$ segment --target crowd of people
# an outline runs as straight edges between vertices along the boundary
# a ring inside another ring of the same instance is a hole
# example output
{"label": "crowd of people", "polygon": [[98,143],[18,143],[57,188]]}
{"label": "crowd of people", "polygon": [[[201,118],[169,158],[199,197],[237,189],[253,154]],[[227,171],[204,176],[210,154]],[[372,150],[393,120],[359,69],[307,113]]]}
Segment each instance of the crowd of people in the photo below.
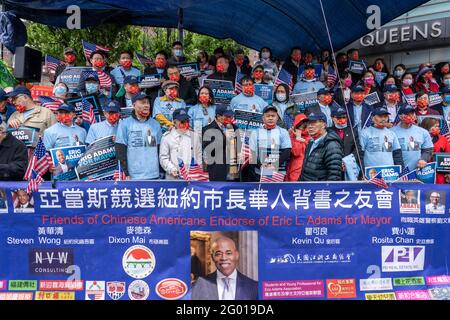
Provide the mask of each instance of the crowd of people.
{"label": "crowd of people", "polygon": [[[31,154],[25,145],[7,132],[8,128],[32,127],[39,131],[46,149],[58,148],[83,144],[88,145],[105,136],[114,136],[117,158],[127,179],[138,180],[169,179],[183,179],[182,169],[196,163],[208,173],[210,181],[264,181],[263,176],[284,173],[284,181],[324,181],[367,180],[363,172],[366,167],[399,165],[412,171],[423,168],[434,159],[435,153],[450,153],[450,142],[440,132],[450,119],[450,75],[448,62],[420,65],[417,74],[410,73],[404,65],[397,65],[391,73],[383,59],[378,59],[369,67],[356,49],[340,52],[334,57],[328,49],[317,55],[294,46],[285,61],[275,60],[269,47],[261,48],[258,60],[252,66],[242,49],[226,55],[222,48],[217,48],[210,57],[206,51],[199,51],[197,62],[205,79],[231,81],[235,87],[237,78],[242,91],[227,105],[215,103],[214,91],[207,86],[202,86],[197,77],[184,77],[178,65],[186,63],[181,42],[174,42],[171,57],[164,51],[157,52],[151,65],[147,65],[143,72],[133,65],[133,52],[121,51],[117,66],[113,68],[108,63],[108,54],[100,50],[91,52],[89,61],[92,71],[83,74],[76,93],[71,92],[60,76],[68,66],[75,66],[76,55],[72,47],[64,50],[64,62],[55,71],[54,99],[61,102],[56,110],[51,110],[33,100],[30,90],[23,86],[0,89],[0,180],[22,180]],[[95,95],[100,103],[101,122],[87,123],[66,100],[73,97]],[[262,126],[243,130],[237,126],[235,116],[238,109],[262,114]],[[273,98],[270,104],[255,93],[255,84],[273,84]],[[306,108],[296,103],[292,96],[306,93],[317,93],[317,103]],[[140,75],[157,74],[161,76],[160,85],[145,89],[139,86]],[[450,174],[437,174],[437,183],[450,183]],[[377,93],[378,99],[375,103],[367,103],[366,96]],[[282,72],[287,72],[292,82],[280,81]],[[353,69],[355,62],[364,65],[362,70]],[[129,116],[123,115],[124,108],[133,108]],[[49,171],[54,174],[56,169],[53,165]],[[321,71],[318,76],[317,65]]]}

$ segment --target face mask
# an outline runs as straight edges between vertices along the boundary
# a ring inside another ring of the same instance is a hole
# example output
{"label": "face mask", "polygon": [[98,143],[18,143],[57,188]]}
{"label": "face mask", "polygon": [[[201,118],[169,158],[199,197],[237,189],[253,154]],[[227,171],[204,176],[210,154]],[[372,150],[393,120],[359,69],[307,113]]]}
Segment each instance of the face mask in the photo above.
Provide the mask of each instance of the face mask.
{"label": "face mask", "polygon": [[216,67],[216,71],[219,73],[224,73],[225,69],[224,65],[222,64],[217,64]]}
{"label": "face mask", "polygon": [[444,79],[444,81],[443,81],[446,86],[450,86],[450,79]]}
{"label": "face mask", "polygon": [[183,50],[181,49],[175,49],[174,52],[175,56],[180,57],[184,56],[183,55]]}
{"label": "face mask", "polygon": [[375,70],[379,72],[382,70],[383,66],[380,64],[376,64],[375,66]]}
{"label": "face mask", "polygon": [[235,60],[236,65],[241,66],[243,65],[244,61],[244,59],[240,58],[239,58]]}
{"label": "face mask", "polygon": [[356,53],[356,52],[352,54],[352,57],[351,55],[352,60],[359,60],[359,53]]}
{"label": "face mask", "polygon": [[146,118],[150,115],[150,111],[148,110],[142,110],[144,111],[140,111],[136,113],[142,118]]}
{"label": "face mask", "polygon": [[98,88],[98,85],[93,83],[87,83],[85,84],[86,90],[86,92],[90,94],[93,93],[97,92]]}
{"label": "face mask", "polygon": [[370,77],[369,78],[365,78],[364,81],[366,85],[372,86],[374,83],[374,78]]}
{"label": "face mask", "polygon": [[168,76],[170,77],[169,78],[170,80],[178,82],[180,79],[180,74],[172,74]]}
{"label": "face mask", "polygon": [[67,89],[65,87],[61,86],[57,87],[54,90],[54,94],[57,95],[62,95],[66,93],[67,93]]}
{"label": "face mask", "polygon": [[441,69],[441,73],[444,74],[448,74],[450,70],[449,66],[447,66],[442,68]]}
{"label": "face mask", "polygon": [[263,78],[264,74],[264,72],[260,70],[256,70],[258,71],[253,72],[253,75],[254,79],[261,80]]}
{"label": "face mask", "polygon": [[435,137],[439,135],[440,133],[440,128],[438,127],[432,127],[430,131],[431,135]]}
{"label": "face mask", "polygon": [[73,63],[76,59],[77,58],[73,55],[65,55],[64,58],[65,62],[69,63]]}
{"label": "face mask", "polygon": [[329,106],[327,105],[331,104],[332,100],[332,97],[329,95],[325,95],[327,96],[324,96],[323,101],[324,105]]}
{"label": "face mask", "polygon": [[223,125],[228,125],[233,123],[233,118],[231,117],[224,117],[223,123],[225,124]]}
{"label": "face mask", "polygon": [[261,55],[262,58],[265,59],[269,59],[270,57],[270,52],[262,52]]}
{"label": "face mask", "polygon": [[181,122],[178,127],[180,128],[178,129],[184,130],[188,130],[190,126],[189,122]]}
{"label": "face mask", "polygon": [[337,119],[337,124],[335,124],[336,128],[341,129],[345,129],[347,126],[347,119],[345,118],[341,118],[343,119]]}
{"label": "face mask", "polygon": [[396,103],[400,101],[400,97],[399,93],[390,93],[392,94],[388,94],[388,101],[392,103]]}
{"label": "face mask", "polygon": [[428,106],[428,101],[422,100],[418,100],[417,102],[417,106],[422,109],[426,109]]}
{"label": "face mask", "polygon": [[309,134],[306,128],[305,128],[301,130],[301,136],[304,137],[308,137],[309,135]]}
{"label": "face mask", "polygon": [[264,124],[264,128],[268,130],[271,130],[275,128],[276,127],[276,123],[274,124]]}
{"label": "face mask", "polygon": [[98,68],[103,68],[105,66],[105,62],[103,61],[95,61],[94,64],[95,67]]}
{"label": "face mask", "polygon": [[276,93],[276,97],[278,101],[282,102],[286,101],[286,94],[284,93]]}
{"label": "face mask", "polygon": [[363,102],[364,100],[364,94],[362,93],[357,93],[353,95],[353,100],[358,103]]}
{"label": "face mask", "polygon": [[408,87],[412,85],[413,81],[412,79],[404,79],[402,82],[404,86],[408,86]]}
{"label": "face mask", "polygon": [[400,70],[396,70],[394,71],[394,75],[397,79],[398,78],[402,77],[405,72],[406,71]]}
{"label": "face mask", "polygon": [[199,96],[199,102],[204,105],[208,105],[210,101],[210,100],[209,96],[205,96],[201,95],[203,96]]}
{"label": "face mask", "polygon": [[121,63],[121,64],[125,69],[129,69],[132,65],[132,61],[128,60],[126,60]]}
{"label": "face mask", "polygon": [[106,117],[109,123],[114,125],[115,124],[120,120],[120,113],[111,113],[106,116]]}
{"label": "face mask", "polygon": [[380,129],[382,129],[386,127],[387,125],[387,120],[386,122],[382,122],[377,124],[374,124],[374,127]]}
{"label": "face mask", "polygon": [[446,95],[444,98],[445,103],[450,104],[450,95]]}
{"label": "face mask", "polygon": [[156,68],[161,69],[165,68],[166,62],[166,60],[162,58],[158,58],[155,60],[155,64]]}
{"label": "face mask", "polygon": [[178,90],[176,89],[169,89],[169,93],[168,96],[171,100],[175,100],[178,96]]}
{"label": "face mask", "polygon": [[350,79],[345,79],[344,83],[345,87],[349,88],[349,86],[350,88],[352,84],[352,80]]}
{"label": "face mask", "polygon": [[292,56],[292,60],[294,60],[296,62],[300,62],[301,58],[301,54],[297,54]]}
{"label": "face mask", "polygon": [[315,71],[313,70],[309,70],[305,71],[305,78],[309,80],[314,78],[315,74]]}
{"label": "face mask", "polygon": [[252,85],[245,85],[247,86],[243,86],[243,91],[245,95],[249,96],[253,96],[254,92],[254,86]]}
{"label": "face mask", "polygon": [[26,106],[24,105],[18,104],[13,105],[15,106],[17,112],[18,111],[20,113],[22,113],[26,111]]}
{"label": "face mask", "polygon": [[139,90],[139,86],[135,85],[131,86],[130,86],[128,90],[128,91],[130,94],[134,94],[138,93],[140,89]]}
{"label": "face mask", "polygon": [[57,116],[57,120],[61,123],[68,125],[72,124],[72,121],[73,119],[71,115],[67,113],[63,113],[65,114],[58,114]]}
{"label": "face mask", "polygon": [[414,115],[407,115],[403,117],[403,122],[406,124],[410,125],[415,123],[416,121],[416,116]]}

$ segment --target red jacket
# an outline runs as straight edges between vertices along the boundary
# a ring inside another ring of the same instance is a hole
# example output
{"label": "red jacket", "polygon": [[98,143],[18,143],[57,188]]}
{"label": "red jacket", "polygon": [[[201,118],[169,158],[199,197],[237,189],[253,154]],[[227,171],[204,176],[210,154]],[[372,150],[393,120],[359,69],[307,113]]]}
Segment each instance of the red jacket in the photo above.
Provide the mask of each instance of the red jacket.
{"label": "red jacket", "polygon": [[[446,137],[445,137],[441,135],[440,134],[438,139],[434,144],[434,153],[450,153],[450,144]],[[441,173],[437,173],[436,176],[436,184],[445,184],[444,176],[445,175]]]}
{"label": "red jacket", "polygon": [[[285,181],[298,181],[302,170],[303,160],[304,160],[306,147],[309,141],[310,137],[301,135],[304,141],[298,141],[294,130],[290,130],[289,132],[292,145],[291,154],[289,162],[287,166],[286,176]],[[303,120],[307,118],[305,114],[298,114],[294,120],[294,128]]]}
{"label": "red jacket", "polygon": [[416,85],[416,91],[424,91],[425,93],[434,92],[436,93],[440,91],[439,85],[434,81],[430,81],[429,84],[429,88],[428,90],[424,82],[417,82]]}

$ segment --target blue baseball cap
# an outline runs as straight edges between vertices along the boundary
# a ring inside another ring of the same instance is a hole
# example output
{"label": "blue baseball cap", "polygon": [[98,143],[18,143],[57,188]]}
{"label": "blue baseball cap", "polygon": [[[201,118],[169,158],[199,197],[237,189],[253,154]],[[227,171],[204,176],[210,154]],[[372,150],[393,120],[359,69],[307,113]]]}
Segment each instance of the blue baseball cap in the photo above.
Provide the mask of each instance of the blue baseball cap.
{"label": "blue baseball cap", "polygon": [[103,107],[103,111],[108,112],[120,112],[120,105],[118,101],[113,100],[108,103],[108,104]]}
{"label": "blue baseball cap", "polygon": [[75,107],[73,105],[65,104],[67,103],[62,103],[59,107],[57,111],[64,111],[71,112],[75,112]]}
{"label": "blue baseball cap", "polygon": [[356,85],[352,87],[351,92],[365,92],[365,90],[363,86],[359,85]]}
{"label": "blue baseball cap", "polygon": [[372,113],[374,115],[390,115],[390,112],[384,107],[379,107],[375,109],[374,110]]}
{"label": "blue baseball cap", "polygon": [[174,110],[173,115],[173,119],[175,120],[184,121],[189,119],[189,116],[187,112],[184,108],[182,108]]}
{"label": "blue baseball cap", "polygon": [[139,100],[147,99],[150,97],[143,92],[140,92],[136,94],[132,97],[132,103],[134,103]]}
{"label": "blue baseball cap", "polygon": [[402,114],[415,113],[415,109],[412,106],[408,105],[404,105],[398,110],[398,114],[400,115]]}
{"label": "blue baseball cap", "polygon": [[20,94],[24,94],[30,96],[31,96],[31,93],[29,89],[23,86],[16,86],[13,91],[12,91],[4,96],[9,97],[14,97]]}
{"label": "blue baseball cap", "polygon": [[325,88],[320,88],[322,89],[318,90],[317,94],[318,96],[321,95],[331,94],[331,91],[329,89]]}
{"label": "blue baseball cap", "polygon": [[450,93],[450,87],[445,87],[441,89],[441,94],[445,94]]}
{"label": "blue baseball cap", "polygon": [[399,90],[397,86],[395,85],[385,85],[383,89],[383,91],[384,93],[389,92],[398,92]]}
{"label": "blue baseball cap", "polygon": [[91,80],[95,80],[93,81],[99,82],[99,79],[97,73],[94,71],[90,72],[85,72],[83,78],[84,76],[84,80],[86,81]]}
{"label": "blue baseball cap", "polygon": [[346,110],[344,108],[338,107],[340,108],[336,108],[331,111],[331,116],[334,117],[339,117],[345,115],[346,117],[347,113]]}
{"label": "blue baseball cap", "polygon": [[327,118],[325,114],[321,112],[313,112],[308,115],[308,121],[322,121],[327,122]]}
{"label": "blue baseball cap", "polygon": [[273,111],[278,112],[278,109],[273,105],[268,105],[263,109],[263,113],[265,113],[269,111]]}
{"label": "blue baseball cap", "polygon": [[231,110],[227,108],[227,106],[222,105],[218,105],[216,108],[216,115],[220,115],[228,117],[234,117],[234,112]]}
{"label": "blue baseball cap", "polygon": [[0,87],[0,101],[6,100],[8,98],[6,92],[2,89]]}
{"label": "blue baseball cap", "polygon": [[123,84],[138,84],[139,82],[137,77],[135,76],[129,75],[124,78]]}

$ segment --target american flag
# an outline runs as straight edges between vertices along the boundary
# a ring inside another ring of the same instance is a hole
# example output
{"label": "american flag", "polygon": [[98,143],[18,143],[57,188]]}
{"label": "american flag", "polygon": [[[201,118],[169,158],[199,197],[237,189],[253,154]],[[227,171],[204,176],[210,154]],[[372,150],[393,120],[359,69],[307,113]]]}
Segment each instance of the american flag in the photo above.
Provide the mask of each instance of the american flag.
{"label": "american flag", "polygon": [[240,94],[242,91],[242,86],[240,82],[241,80],[241,79],[246,75],[238,70],[236,73],[235,84],[235,94]]}
{"label": "american flag", "polygon": [[30,177],[26,191],[29,195],[32,191],[37,192],[39,188],[39,187],[43,181],[42,177],[34,170],[31,170],[31,177]]}
{"label": "american flag", "polygon": [[388,189],[388,185],[387,184],[383,178],[379,178],[379,175],[383,172],[381,171],[377,173],[377,175],[369,180],[369,183],[371,183],[379,187],[384,189]]}
{"label": "american flag", "polygon": [[62,61],[57,58],[47,54],[46,56],[45,54],[45,65],[47,68],[47,69],[55,71],[58,66],[59,65],[63,63]]}
{"label": "american flag", "polygon": [[327,79],[328,87],[332,88],[335,85],[337,78],[335,69],[330,65],[328,69],[328,74]]}
{"label": "american flag", "polygon": [[446,120],[444,119],[443,118],[441,128],[440,132],[441,130],[441,135],[442,135],[447,138],[447,139],[450,143],[450,131]]}
{"label": "american flag", "polygon": [[399,180],[404,181],[418,181],[416,173],[416,170],[412,171],[412,172],[410,171],[408,166],[406,166],[402,171],[400,174]]}
{"label": "american flag", "polygon": [[183,160],[179,159],[179,168],[180,174],[183,179],[183,180],[188,181],[190,180],[188,172],[185,165],[184,164]]}
{"label": "american flag", "polygon": [[62,99],[55,98],[44,96],[39,96],[38,99],[41,104],[41,106],[49,109],[54,112],[56,112],[61,104],[64,102]]}
{"label": "american flag", "polygon": [[52,164],[51,156],[48,154],[44,144],[41,137],[39,137],[39,140],[32,157],[30,161],[23,180],[29,180],[32,175],[32,171],[35,170],[39,176],[43,176],[48,170]]}
{"label": "american flag", "polygon": [[112,84],[112,80],[110,76],[106,72],[102,70],[98,70],[97,72],[101,88],[110,88]]}
{"label": "american flag", "polygon": [[120,161],[118,161],[118,165],[116,170],[114,171],[113,180],[118,181],[126,180],[126,175],[124,171],[122,169]]}
{"label": "american flag", "polygon": [[82,119],[90,124],[92,124],[96,122],[95,116],[93,110],[92,104],[88,101],[85,99],[83,99],[82,102]]}
{"label": "american flag", "polygon": [[198,181],[205,182],[209,181],[209,174],[206,172],[204,172],[202,166],[196,163],[194,159],[192,159],[190,167],[188,173],[190,180],[194,181]]}
{"label": "american flag", "polygon": [[109,48],[105,47],[92,43],[82,40],[82,44],[85,57],[88,62],[90,60],[90,56],[93,51],[98,51],[100,50],[105,52],[109,52],[110,50]]}
{"label": "american flag", "polygon": [[260,182],[283,182],[285,178],[285,174],[278,172],[274,171],[272,174],[268,175],[261,175]]}
{"label": "american flag", "polygon": [[241,170],[245,168],[251,161],[252,155],[249,143],[249,137],[245,136],[244,135],[244,140],[241,147],[241,160],[242,158]]}
{"label": "american flag", "polygon": [[136,53],[136,56],[138,60],[141,64],[141,65],[146,66],[144,65],[149,65],[153,64],[153,60],[142,55],[138,53]]}
{"label": "american flag", "polygon": [[291,92],[292,92],[293,86],[293,77],[288,71],[283,68],[281,68],[275,80],[274,85],[275,87],[282,83],[283,83],[289,86]]}

